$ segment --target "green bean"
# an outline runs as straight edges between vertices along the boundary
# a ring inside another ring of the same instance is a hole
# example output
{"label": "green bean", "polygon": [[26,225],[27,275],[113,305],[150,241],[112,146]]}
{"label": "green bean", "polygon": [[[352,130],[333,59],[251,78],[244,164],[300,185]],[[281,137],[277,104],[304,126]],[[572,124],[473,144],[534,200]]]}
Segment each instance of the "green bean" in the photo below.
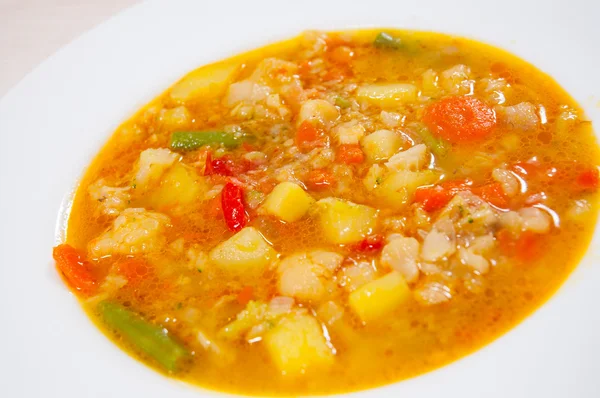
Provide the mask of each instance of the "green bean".
{"label": "green bean", "polygon": [[107,301],[103,301],[98,305],[98,309],[103,319],[107,324],[121,335],[124,339],[142,352],[158,362],[163,367],[170,372],[174,372],[178,370],[182,361],[190,355],[186,348],[174,340],[164,328],[144,320],[141,316],[117,303]]}
{"label": "green bean", "polygon": [[229,133],[218,131],[179,131],[172,134],[170,142],[171,149],[184,151],[196,149],[204,145],[221,144],[227,148],[235,148],[242,144],[245,141],[251,140],[251,136],[239,136]]}

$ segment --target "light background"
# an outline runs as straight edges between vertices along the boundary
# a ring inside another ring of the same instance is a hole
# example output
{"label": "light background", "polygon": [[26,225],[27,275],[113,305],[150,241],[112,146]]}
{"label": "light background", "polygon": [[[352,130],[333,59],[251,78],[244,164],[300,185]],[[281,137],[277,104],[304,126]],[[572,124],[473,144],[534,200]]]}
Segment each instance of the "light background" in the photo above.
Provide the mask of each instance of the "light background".
{"label": "light background", "polygon": [[81,34],[97,25],[123,9],[136,3],[140,0],[0,0],[0,99],[25,76],[46,58]]}

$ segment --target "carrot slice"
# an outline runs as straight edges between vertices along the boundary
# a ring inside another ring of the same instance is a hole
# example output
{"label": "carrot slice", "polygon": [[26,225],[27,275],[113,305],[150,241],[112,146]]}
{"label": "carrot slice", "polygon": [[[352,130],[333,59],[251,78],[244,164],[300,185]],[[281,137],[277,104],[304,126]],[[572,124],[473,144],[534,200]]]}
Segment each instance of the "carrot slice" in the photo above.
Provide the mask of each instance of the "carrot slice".
{"label": "carrot slice", "polygon": [[428,128],[435,134],[442,138],[452,142],[470,142],[482,139],[490,135],[493,131],[497,123],[495,111],[483,102],[471,96],[457,96],[445,98],[433,104],[426,109],[423,119]]}
{"label": "carrot slice", "polygon": [[80,251],[67,244],[62,244],[53,248],[53,255],[58,271],[63,275],[69,286],[83,295],[88,296],[94,294],[97,288],[97,281],[91,270],[91,264]]}
{"label": "carrot slice", "polygon": [[365,158],[365,156],[362,150],[358,144],[344,144],[339,146],[337,154],[337,161],[347,164],[359,164],[363,162]]}

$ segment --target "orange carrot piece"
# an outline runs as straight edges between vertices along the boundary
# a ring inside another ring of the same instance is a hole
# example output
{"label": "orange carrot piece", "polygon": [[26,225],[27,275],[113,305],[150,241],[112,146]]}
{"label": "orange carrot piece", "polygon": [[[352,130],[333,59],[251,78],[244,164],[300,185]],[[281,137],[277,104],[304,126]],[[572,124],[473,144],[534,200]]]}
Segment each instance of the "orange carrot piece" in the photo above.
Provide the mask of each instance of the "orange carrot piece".
{"label": "orange carrot piece", "polygon": [[495,111],[483,102],[471,96],[455,96],[445,98],[433,104],[426,109],[423,120],[432,133],[451,142],[470,142],[479,140],[487,137],[492,133],[497,123]]}
{"label": "orange carrot piece", "polygon": [[337,161],[347,164],[359,164],[363,162],[365,158],[365,156],[362,150],[358,144],[344,144],[339,146],[337,153]]}

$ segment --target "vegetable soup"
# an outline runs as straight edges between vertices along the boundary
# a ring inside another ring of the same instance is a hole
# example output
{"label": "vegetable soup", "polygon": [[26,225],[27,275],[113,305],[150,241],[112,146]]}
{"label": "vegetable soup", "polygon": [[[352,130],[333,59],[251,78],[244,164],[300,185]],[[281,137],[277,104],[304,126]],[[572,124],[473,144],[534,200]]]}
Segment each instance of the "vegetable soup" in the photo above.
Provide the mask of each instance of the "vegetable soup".
{"label": "vegetable soup", "polygon": [[433,33],[389,30],[337,32],[307,32],[298,37],[194,70],[120,126],[87,170],[74,197],[65,242],[53,249],[57,269],[97,326],[127,353],[169,376],[214,390],[251,395],[327,394],[354,391],[406,379],[443,366],[482,347],[511,328],[546,301],[566,279],[587,249],[595,226],[599,187],[598,148],[591,125],[578,105],[548,76],[507,52],[471,40]]}

